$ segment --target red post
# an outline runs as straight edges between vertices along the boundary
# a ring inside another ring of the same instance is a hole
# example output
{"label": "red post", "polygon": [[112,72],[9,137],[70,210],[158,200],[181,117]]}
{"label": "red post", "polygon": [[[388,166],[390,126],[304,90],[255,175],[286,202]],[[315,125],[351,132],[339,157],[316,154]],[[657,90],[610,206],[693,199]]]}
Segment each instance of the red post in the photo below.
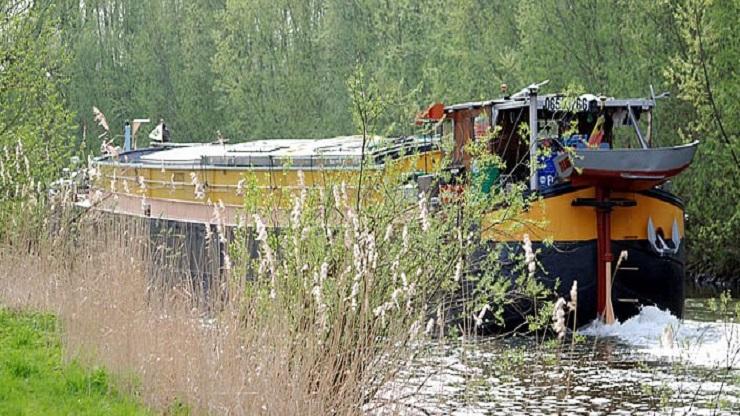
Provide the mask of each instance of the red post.
{"label": "red post", "polygon": [[[606,316],[607,302],[607,290],[608,280],[612,277],[608,275],[608,270],[613,258],[611,251],[610,207],[603,205],[596,208],[597,232],[597,315],[603,318]],[[608,201],[609,195],[609,189],[596,186],[596,200],[600,203]]]}

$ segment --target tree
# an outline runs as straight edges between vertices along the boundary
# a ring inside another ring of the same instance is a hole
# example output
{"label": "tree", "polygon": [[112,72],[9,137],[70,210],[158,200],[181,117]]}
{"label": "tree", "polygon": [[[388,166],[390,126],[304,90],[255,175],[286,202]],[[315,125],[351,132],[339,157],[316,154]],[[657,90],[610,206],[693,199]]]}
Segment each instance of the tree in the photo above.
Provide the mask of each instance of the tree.
{"label": "tree", "polygon": [[611,95],[631,95],[644,96],[649,93],[649,83],[659,88],[663,86],[662,68],[673,50],[675,38],[665,30],[670,16],[660,10],[661,5],[631,0],[608,1],[573,0],[551,2],[525,1],[520,3],[517,18],[518,29],[522,39],[519,50],[523,73],[528,79],[524,84],[550,78],[552,88],[561,89],[574,82],[584,86],[586,90]]}
{"label": "tree", "polygon": [[221,109],[227,122],[227,131],[242,138],[295,138],[324,137],[337,133],[338,119],[349,113],[346,108],[341,115],[330,110],[337,94],[345,94],[327,87],[319,40],[319,35],[323,5],[323,1],[294,2],[279,0],[240,1],[232,0],[226,2],[225,10],[221,15],[216,44],[217,50],[213,60],[214,72],[218,75],[215,84]]}
{"label": "tree", "polygon": [[713,273],[728,276],[736,275],[740,264],[740,249],[737,244],[740,227],[740,171],[738,159],[740,152],[740,121],[736,116],[740,110],[740,79],[736,67],[740,50],[740,30],[735,22],[740,12],[740,1],[688,0],[675,10],[677,29],[686,47],[676,51],[670,65],[666,70],[666,76],[678,86],[679,98],[690,104],[695,112],[695,116],[682,126],[678,133],[687,141],[697,139],[702,142],[692,170],[681,177],[678,183],[680,192],[687,196],[692,267],[695,271]]}
{"label": "tree", "polygon": [[60,45],[50,6],[43,7],[35,3],[21,2],[14,8],[0,9],[0,199],[15,199],[29,191],[41,189],[61,174],[61,168],[68,164],[73,142],[71,127],[71,114],[67,109],[61,91],[65,78],[64,72],[66,57]]}

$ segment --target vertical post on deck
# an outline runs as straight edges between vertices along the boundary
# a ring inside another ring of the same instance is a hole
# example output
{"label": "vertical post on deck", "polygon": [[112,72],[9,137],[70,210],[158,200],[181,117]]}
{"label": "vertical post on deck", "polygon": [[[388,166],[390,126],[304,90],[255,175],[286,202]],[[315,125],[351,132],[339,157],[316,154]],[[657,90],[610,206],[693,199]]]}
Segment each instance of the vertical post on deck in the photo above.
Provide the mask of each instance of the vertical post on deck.
{"label": "vertical post on deck", "polygon": [[538,133],[537,120],[538,107],[537,102],[538,86],[533,85],[528,88],[529,98],[529,116],[530,138],[530,188],[533,192],[538,189],[537,164],[537,137]]}
{"label": "vertical post on deck", "polygon": [[132,150],[132,132],[131,125],[128,120],[126,120],[124,126],[124,151],[128,152],[128,151]]}
{"label": "vertical post on deck", "polygon": [[611,228],[610,219],[611,208],[608,204],[609,194],[609,189],[600,186],[596,186],[596,199],[599,204],[596,209],[597,229],[597,315],[603,319],[605,323],[609,324],[613,323],[615,319],[613,307],[611,300],[611,268],[613,259],[613,255],[611,251]]}

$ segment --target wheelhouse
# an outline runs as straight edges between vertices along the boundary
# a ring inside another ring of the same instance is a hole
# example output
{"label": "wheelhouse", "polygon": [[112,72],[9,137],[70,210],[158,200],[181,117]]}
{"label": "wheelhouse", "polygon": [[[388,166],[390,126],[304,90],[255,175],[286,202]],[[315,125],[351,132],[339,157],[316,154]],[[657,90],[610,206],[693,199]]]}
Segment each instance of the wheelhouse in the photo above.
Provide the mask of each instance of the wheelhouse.
{"label": "wheelhouse", "polygon": [[528,181],[532,190],[543,190],[560,183],[571,181],[574,166],[578,167],[579,159],[578,154],[590,150],[651,149],[655,137],[652,111],[655,106],[655,100],[642,98],[628,99],[618,99],[590,94],[568,96],[563,94],[538,95],[538,85],[529,87],[514,95],[487,101],[470,102],[444,107],[442,127],[444,134],[451,137],[451,169],[462,172],[476,170],[467,145],[485,139],[488,151],[499,156],[505,167],[497,176],[502,183]]}

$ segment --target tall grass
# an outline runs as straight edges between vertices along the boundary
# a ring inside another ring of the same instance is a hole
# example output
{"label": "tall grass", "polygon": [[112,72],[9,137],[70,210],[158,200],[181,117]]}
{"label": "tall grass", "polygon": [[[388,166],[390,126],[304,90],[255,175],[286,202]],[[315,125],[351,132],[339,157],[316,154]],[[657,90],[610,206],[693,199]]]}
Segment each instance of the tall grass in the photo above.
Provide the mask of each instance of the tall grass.
{"label": "tall grass", "polygon": [[[344,358],[337,341],[323,348],[313,342],[302,342],[287,321],[295,311],[238,300],[221,300],[216,311],[199,305],[195,287],[179,276],[173,276],[174,286],[154,285],[149,275],[151,248],[146,224],[131,218],[82,218],[74,243],[42,238],[30,253],[27,245],[5,241],[0,256],[0,296],[6,307],[42,309],[58,315],[63,328],[65,346],[70,357],[78,356],[92,364],[102,364],[116,374],[124,375],[123,382],[155,408],[164,409],[177,400],[203,412],[251,414],[288,414],[353,413],[362,400],[346,400],[351,395],[362,396],[362,386],[357,382],[360,363],[345,368],[342,374],[325,367],[338,366]],[[160,282],[165,269],[161,264],[156,270]],[[269,313],[255,310],[259,306],[269,309]]]}
{"label": "tall grass", "polygon": [[[73,189],[63,189],[50,199],[24,197],[5,203],[2,220],[6,225],[0,236],[0,302],[9,307],[47,311],[59,316],[68,357],[78,357],[91,364],[103,365],[119,377],[122,387],[140,395],[147,404],[163,411],[174,403],[185,403],[198,413],[267,414],[356,414],[381,405],[378,394],[418,350],[425,337],[443,334],[451,328],[459,333],[474,332],[483,321],[501,317],[500,310],[513,296],[543,296],[540,288],[528,294],[512,289],[509,278],[497,280],[491,272],[479,272],[475,290],[461,283],[479,242],[474,235],[483,211],[519,197],[512,193],[469,197],[431,212],[430,201],[424,194],[415,202],[404,199],[399,186],[404,179],[398,171],[365,177],[361,208],[354,203],[357,190],[345,184],[301,185],[285,195],[269,194],[278,202],[264,205],[265,192],[246,184],[243,223],[231,231],[222,222],[222,203],[212,203],[214,214],[211,223],[202,225],[205,235],[162,236],[150,220],[75,209],[71,204]],[[200,275],[186,266],[193,246],[203,246],[219,260]],[[483,261],[492,264],[497,253],[491,252]],[[286,199],[292,201],[288,210],[280,210]],[[527,265],[521,275],[533,279]],[[516,218],[517,209],[510,209],[509,218]]]}

